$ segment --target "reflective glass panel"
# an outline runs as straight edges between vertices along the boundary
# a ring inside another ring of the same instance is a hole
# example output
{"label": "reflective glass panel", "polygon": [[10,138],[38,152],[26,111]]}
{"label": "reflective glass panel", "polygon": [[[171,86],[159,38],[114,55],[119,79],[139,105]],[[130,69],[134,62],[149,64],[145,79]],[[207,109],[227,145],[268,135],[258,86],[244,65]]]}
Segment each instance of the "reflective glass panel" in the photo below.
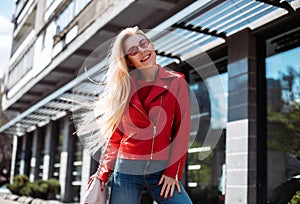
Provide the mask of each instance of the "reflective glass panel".
{"label": "reflective glass panel", "polygon": [[267,192],[267,203],[286,203],[290,202],[296,191],[300,189],[300,48],[293,42],[297,42],[296,33],[300,34],[298,30],[267,40],[267,57],[265,62],[266,68],[267,104]]}
{"label": "reflective glass panel", "polygon": [[[200,114],[194,115],[192,113],[192,125],[199,124],[199,129],[195,132],[191,132],[191,138],[193,141],[188,151],[188,155],[186,173],[187,175],[186,180],[187,190],[191,198],[193,203],[203,203],[210,204],[221,203],[224,197],[225,191],[224,172],[225,168],[225,136],[227,117],[228,74],[226,73],[216,75],[208,76],[202,79],[202,77],[196,78],[192,72],[190,86],[196,97],[198,102]],[[192,104],[190,109],[194,110],[192,106],[196,104]]]}

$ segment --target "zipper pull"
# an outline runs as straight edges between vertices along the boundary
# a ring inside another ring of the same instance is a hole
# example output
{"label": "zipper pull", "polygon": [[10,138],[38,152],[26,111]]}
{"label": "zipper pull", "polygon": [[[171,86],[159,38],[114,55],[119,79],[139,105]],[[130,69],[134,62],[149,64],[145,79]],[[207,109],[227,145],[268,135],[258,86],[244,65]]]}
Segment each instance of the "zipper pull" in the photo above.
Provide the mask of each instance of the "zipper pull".
{"label": "zipper pull", "polygon": [[154,124],[153,131],[153,136],[157,135],[156,134],[156,126]]}

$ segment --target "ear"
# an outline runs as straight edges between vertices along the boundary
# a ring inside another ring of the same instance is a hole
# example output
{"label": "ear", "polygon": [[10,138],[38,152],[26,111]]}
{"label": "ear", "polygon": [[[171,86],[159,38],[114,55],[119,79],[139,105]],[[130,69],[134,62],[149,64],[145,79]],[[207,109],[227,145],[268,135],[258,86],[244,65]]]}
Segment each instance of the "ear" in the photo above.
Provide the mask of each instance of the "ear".
{"label": "ear", "polygon": [[135,69],[135,68],[128,58],[128,56],[125,56],[125,60],[129,71],[131,71]]}
{"label": "ear", "polygon": [[129,59],[128,58],[127,56],[126,61],[127,66],[129,66],[129,67],[133,66],[133,65]]}

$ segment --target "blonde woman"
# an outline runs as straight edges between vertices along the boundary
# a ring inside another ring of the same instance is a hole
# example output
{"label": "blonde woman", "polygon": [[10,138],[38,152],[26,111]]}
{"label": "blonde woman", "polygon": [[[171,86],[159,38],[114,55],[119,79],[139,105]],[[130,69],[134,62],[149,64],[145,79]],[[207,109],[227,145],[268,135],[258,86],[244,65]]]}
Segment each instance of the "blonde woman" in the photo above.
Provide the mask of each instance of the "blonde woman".
{"label": "blonde woman", "polygon": [[122,30],[116,38],[112,46],[104,91],[96,103],[100,116],[99,123],[101,130],[110,140],[106,151],[101,161],[100,173],[98,177],[102,185],[108,181],[109,177],[113,171],[113,180],[110,203],[115,204],[136,204],[140,203],[142,192],[146,191],[157,203],[168,203],[185,204],[192,203],[180,181],[181,180],[187,153],[190,130],[190,111],[187,85],[183,75],[179,73],[167,70],[156,63],[156,56],[154,45],[138,27],[131,27]]}

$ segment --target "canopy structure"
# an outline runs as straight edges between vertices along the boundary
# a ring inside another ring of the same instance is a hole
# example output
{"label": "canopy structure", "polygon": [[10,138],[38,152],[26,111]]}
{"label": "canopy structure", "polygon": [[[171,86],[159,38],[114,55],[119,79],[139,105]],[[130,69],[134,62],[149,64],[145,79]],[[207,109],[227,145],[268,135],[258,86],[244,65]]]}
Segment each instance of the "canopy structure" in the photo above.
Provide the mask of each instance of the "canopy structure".
{"label": "canopy structure", "polygon": [[[255,29],[272,21],[284,15],[288,15],[300,7],[300,0],[279,1],[265,0],[256,1],[252,0],[228,0],[226,1],[202,0],[196,1],[176,14],[161,23],[152,30],[148,31],[147,33],[156,46],[158,56],[156,61],[164,67],[172,63],[178,64],[226,42],[227,37],[245,28]],[[72,112],[77,107],[71,102],[74,98],[82,100],[91,101],[98,93],[94,91],[99,89],[99,85],[87,79],[85,72],[80,75],[35,104],[7,123],[0,128],[1,133],[21,136],[27,132],[44,125],[63,116],[68,112]],[[96,81],[100,81],[106,68],[105,67],[106,62],[104,58],[89,68],[89,75]]]}

